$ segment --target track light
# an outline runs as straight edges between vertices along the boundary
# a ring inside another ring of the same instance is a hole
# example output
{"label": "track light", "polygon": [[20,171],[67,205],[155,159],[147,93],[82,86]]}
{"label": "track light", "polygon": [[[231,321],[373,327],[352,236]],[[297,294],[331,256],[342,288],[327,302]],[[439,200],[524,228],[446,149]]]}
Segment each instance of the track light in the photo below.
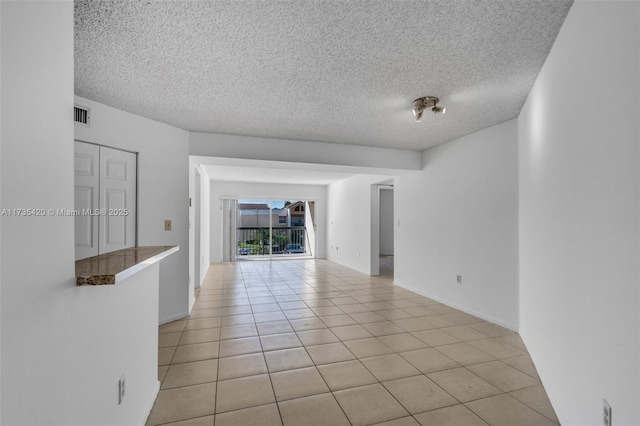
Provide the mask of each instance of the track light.
{"label": "track light", "polygon": [[437,105],[439,101],[439,97],[430,96],[419,98],[413,102],[413,111],[416,122],[418,122],[422,119],[423,112],[426,108],[431,107],[431,111],[435,114],[440,113],[445,114],[446,108]]}

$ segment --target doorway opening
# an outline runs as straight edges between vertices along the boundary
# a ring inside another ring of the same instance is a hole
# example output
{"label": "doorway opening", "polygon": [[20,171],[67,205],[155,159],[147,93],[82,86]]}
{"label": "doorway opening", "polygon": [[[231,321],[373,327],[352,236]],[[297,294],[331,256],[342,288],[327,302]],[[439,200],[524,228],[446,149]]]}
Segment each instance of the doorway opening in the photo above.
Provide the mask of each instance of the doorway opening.
{"label": "doorway opening", "polygon": [[236,229],[229,229],[229,235],[234,235],[234,238],[229,238],[229,252],[234,254],[235,260],[265,260],[291,258],[311,258],[315,257],[316,246],[315,205],[314,201],[275,199],[238,199],[236,203],[235,220],[229,220],[228,225]]}
{"label": "doorway opening", "polygon": [[392,185],[379,187],[379,238],[380,260],[379,267],[381,276],[387,276],[393,278],[394,274],[394,190]]}

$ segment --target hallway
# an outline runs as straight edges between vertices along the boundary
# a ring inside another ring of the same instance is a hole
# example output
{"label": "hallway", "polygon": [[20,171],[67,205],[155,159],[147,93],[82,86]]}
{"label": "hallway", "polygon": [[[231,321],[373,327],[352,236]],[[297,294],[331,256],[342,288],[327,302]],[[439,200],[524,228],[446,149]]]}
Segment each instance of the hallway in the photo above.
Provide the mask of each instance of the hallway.
{"label": "hallway", "polygon": [[190,317],[161,326],[159,337],[159,377],[161,388],[147,425],[172,424],[186,426],[264,425],[460,425],[554,425],[557,420],[529,356],[518,334],[393,285],[390,276],[371,277],[325,260],[290,260],[267,262],[243,262],[211,265]]}

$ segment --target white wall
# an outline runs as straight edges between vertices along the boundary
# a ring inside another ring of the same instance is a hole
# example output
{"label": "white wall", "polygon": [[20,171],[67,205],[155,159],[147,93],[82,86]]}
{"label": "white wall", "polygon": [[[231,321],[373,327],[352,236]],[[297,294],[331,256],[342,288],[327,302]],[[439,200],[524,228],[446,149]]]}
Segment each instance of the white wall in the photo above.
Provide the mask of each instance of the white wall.
{"label": "white wall", "polygon": [[317,249],[316,258],[324,258],[326,254],[324,249],[326,238],[325,215],[327,202],[326,197],[326,186],[313,185],[249,183],[210,181],[210,209],[209,213],[210,221],[210,255],[211,263],[222,263],[222,232],[221,197],[245,199],[300,200],[311,200],[316,201],[316,218],[318,226],[317,239]]}
{"label": "white wall", "polygon": [[[430,149],[423,153],[423,172],[417,175],[400,177],[395,184],[396,243],[395,250],[395,283],[514,330],[518,329],[518,273],[517,122],[512,120]],[[458,274],[462,274],[462,285],[455,282]]]}
{"label": "white wall", "polygon": [[[99,287],[76,287],[74,265],[74,217],[47,216],[43,217],[5,217],[1,219],[2,294],[0,314],[2,358],[0,387],[2,391],[0,423],[4,425],[122,425],[143,424],[157,389],[157,265],[135,276],[136,283]],[[74,208],[73,147],[73,1],[13,2],[2,1],[0,5],[1,75],[1,123],[2,155],[0,168],[1,204],[3,208]],[[117,384],[121,374],[127,377],[127,394],[123,405],[117,405]]]}
{"label": "white wall", "polygon": [[602,425],[602,399],[606,398],[613,408],[613,425],[640,425],[639,326],[639,182],[639,56],[640,2],[576,2],[570,11],[547,60],[519,117],[520,163],[520,238],[521,332],[562,423],[568,425]]}
{"label": "white wall", "polygon": [[[189,275],[195,288],[199,288],[202,283],[210,265],[210,221],[209,217],[210,207],[210,179],[206,172],[206,168],[198,165],[191,158],[189,161],[189,196],[192,200],[192,206],[189,210]],[[195,239],[195,233],[196,225],[195,221],[196,217],[194,208],[199,206],[200,212],[200,259],[194,259],[196,237]],[[197,178],[196,169],[200,177],[200,185],[199,204],[196,203],[196,187],[194,179]],[[200,282],[194,282],[194,277],[198,275],[195,270],[196,267],[200,269]],[[195,299],[189,303],[189,312]],[[190,300],[193,294],[190,291]]]}
{"label": "white wall", "polygon": [[420,153],[413,151],[367,147],[341,144],[286,140],[210,133],[191,132],[189,154],[196,156],[203,156],[299,163],[307,163],[317,165],[330,165],[335,169],[339,166],[359,167],[363,169],[379,169],[420,170]]}
{"label": "white wall", "polygon": [[380,254],[385,255],[394,255],[394,194],[393,189],[384,189],[380,188],[380,227],[379,231],[380,241]]}
{"label": "white wall", "polygon": [[[186,316],[189,311],[189,295],[193,293],[193,283],[189,283],[188,238],[189,211],[188,202],[189,187],[188,146],[188,132],[76,96],[76,103],[91,108],[90,127],[77,125],[75,129],[75,139],[138,152],[138,245],[179,245],[182,249],[160,263],[160,303],[159,322],[163,323]],[[172,231],[164,231],[164,220],[172,220]]]}
{"label": "white wall", "polygon": [[[2,421],[2,369],[2,328],[0,325],[0,424]],[[2,96],[2,41],[2,32],[0,27],[0,99],[4,99]],[[3,274],[1,273],[2,269],[2,244],[0,244],[0,308],[2,305],[2,280]],[[1,130],[1,123],[0,125],[0,178],[2,175],[2,154],[1,156],[3,134]],[[0,185],[0,211],[3,207],[2,185]],[[0,214],[0,241],[2,241],[2,217]],[[0,102],[0,124],[2,121],[2,102]],[[0,7],[0,25],[2,21],[2,7]]]}
{"label": "white wall", "polygon": [[201,255],[201,261],[200,265],[201,269],[200,276],[202,283],[210,266],[210,257],[211,223],[210,218],[211,200],[210,196],[211,192],[210,186],[211,182],[205,168],[201,166],[201,193],[201,226],[201,247],[200,251]]}
{"label": "white wall", "polygon": [[[377,195],[377,189],[371,186],[389,180],[389,176],[365,175],[357,175],[329,185],[327,191],[327,259],[366,274],[372,274],[372,255],[379,243],[377,235],[379,223],[372,213],[372,202],[378,210]],[[372,240],[372,234],[376,236]]]}

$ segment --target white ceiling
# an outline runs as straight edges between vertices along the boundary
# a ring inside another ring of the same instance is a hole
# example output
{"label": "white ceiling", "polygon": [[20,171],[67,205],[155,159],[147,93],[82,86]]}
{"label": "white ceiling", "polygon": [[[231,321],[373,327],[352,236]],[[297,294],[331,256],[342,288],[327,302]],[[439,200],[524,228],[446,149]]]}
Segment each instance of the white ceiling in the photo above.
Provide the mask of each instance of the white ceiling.
{"label": "white ceiling", "polygon": [[[414,150],[420,150],[516,117],[545,59],[572,2],[568,0],[538,0],[326,1],[179,1],[77,0],[75,8],[75,90],[77,95],[188,130],[287,139],[341,143]],[[439,96],[448,113],[444,116],[427,114],[419,124],[413,121],[412,100],[425,95]]]}
{"label": "white ceiling", "polygon": [[299,168],[300,169],[285,169],[279,168],[257,167],[210,165],[203,165],[211,181],[243,182],[248,183],[290,184],[309,185],[328,185],[337,181],[353,176],[355,173],[349,173],[317,171]]}

